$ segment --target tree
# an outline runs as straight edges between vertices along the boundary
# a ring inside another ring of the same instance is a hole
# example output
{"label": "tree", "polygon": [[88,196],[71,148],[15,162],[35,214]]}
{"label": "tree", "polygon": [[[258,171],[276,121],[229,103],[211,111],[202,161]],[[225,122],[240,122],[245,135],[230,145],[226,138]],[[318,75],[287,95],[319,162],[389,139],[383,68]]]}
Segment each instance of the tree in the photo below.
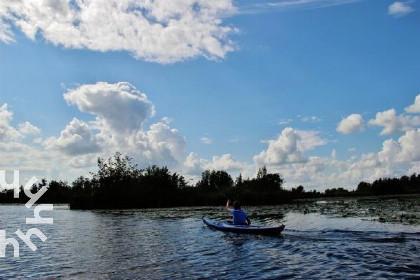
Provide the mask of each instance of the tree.
{"label": "tree", "polygon": [[98,157],[98,172],[93,174],[92,185],[97,184],[98,189],[102,192],[108,189],[114,190],[118,192],[121,186],[130,186],[134,184],[142,175],[142,170],[139,170],[136,165],[132,163],[132,159],[127,156],[123,157],[121,153],[117,152],[112,159],[111,157],[106,161]]}
{"label": "tree", "polygon": [[211,171],[207,170],[202,173],[202,177],[201,179],[197,184],[198,188],[210,191],[223,191],[233,187],[233,180],[231,176],[225,171],[217,171],[213,170]]}
{"label": "tree", "polygon": [[363,181],[359,183],[356,190],[356,193],[365,194],[371,193],[372,192],[372,188],[371,184],[367,183]]}
{"label": "tree", "polygon": [[296,188],[292,188],[292,193],[294,193],[294,194],[299,196],[300,195],[304,193],[304,187],[301,185],[300,185]]}
{"label": "tree", "polygon": [[243,183],[243,179],[241,174],[238,174],[240,175],[236,178],[234,186],[237,188],[238,188],[242,187]]}
{"label": "tree", "polygon": [[94,185],[92,181],[87,178],[83,177],[85,176],[79,176],[72,184],[72,189],[75,191],[90,191]]}
{"label": "tree", "polygon": [[267,173],[267,169],[265,165],[262,167],[260,167],[257,173],[257,179],[264,179],[262,178],[266,177]]}
{"label": "tree", "polygon": [[204,170],[206,171],[202,172],[201,180],[197,182],[196,186],[198,189],[207,190],[211,190],[210,180],[210,176],[211,174],[209,170]]}

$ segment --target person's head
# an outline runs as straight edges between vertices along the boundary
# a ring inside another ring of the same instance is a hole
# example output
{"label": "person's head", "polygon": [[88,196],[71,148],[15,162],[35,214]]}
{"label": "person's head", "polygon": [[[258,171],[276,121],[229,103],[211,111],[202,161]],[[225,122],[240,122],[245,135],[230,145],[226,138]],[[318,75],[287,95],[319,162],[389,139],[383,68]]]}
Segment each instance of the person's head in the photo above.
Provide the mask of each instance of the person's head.
{"label": "person's head", "polygon": [[239,201],[234,201],[233,205],[235,210],[237,210],[241,209],[241,206]]}

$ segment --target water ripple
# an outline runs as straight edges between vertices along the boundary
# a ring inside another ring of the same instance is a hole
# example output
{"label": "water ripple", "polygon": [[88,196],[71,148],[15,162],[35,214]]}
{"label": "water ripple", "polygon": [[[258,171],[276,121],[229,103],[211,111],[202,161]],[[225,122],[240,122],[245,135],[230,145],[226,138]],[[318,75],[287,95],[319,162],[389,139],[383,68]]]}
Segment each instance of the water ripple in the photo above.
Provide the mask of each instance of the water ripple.
{"label": "water ripple", "polygon": [[[44,243],[34,240],[40,250],[33,252],[21,244],[21,258],[15,259],[9,256],[0,262],[0,278],[17,279],[55,279],[59,278],[72,279],[212,279],[239,278],[246,279],[303,278],[308,279],[331,278],[399,278],[414,279],[420,277],[420,265],[418,255],[420,244],[420,226],[400,224],[385,224],[374,221],[364,221],[357,217],[328,217],[318,213],[302,214],[275,207],[249,208],[254,224],[286,224],[286,230],[278,237],[225,233],[213,230],[203,225],[201,215],[208,215],[223,220],[229,218],[222,207],[199,207],[192,208],[129,210],[71,211],[64,208],[53,212],[54,225],[39,227],[49,239]],[[0,206],[0,211],[7,220],[0,223],[10,236],[17,227],[21,227],[25,210],[16,206]]]}

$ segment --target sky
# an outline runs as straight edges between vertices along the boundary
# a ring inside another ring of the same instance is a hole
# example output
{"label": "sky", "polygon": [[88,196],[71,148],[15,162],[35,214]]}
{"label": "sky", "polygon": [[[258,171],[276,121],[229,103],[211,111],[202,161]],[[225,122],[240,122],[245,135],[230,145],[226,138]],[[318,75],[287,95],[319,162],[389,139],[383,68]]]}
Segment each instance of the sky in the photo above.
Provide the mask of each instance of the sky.
{"label": "sky", "polygon": [[401,1],[349,0],[242,0],[162,0],[158,1],[136,0],[119,1],[115,0],[2,0],[0,7],[0,169],[8,171],[19,170],[22,180],[32,177],[72,181],[81,175],[89,177],[96,169],[98,157],[109,158],[118,151],[130,157],[141,167],[155,164],[183,174],[191,184],[197,181],[204,170],[225,170],[234,178],[240,174],[245,178],[253,178],[260,167],[265,165],[269,172],[279,172],[284,179],[286,188],[302,185],[308,190],[341,187],[354,190],[361,181],[371,182],[382,177],[397,177],[420,172],[420,3],[416,0]]}

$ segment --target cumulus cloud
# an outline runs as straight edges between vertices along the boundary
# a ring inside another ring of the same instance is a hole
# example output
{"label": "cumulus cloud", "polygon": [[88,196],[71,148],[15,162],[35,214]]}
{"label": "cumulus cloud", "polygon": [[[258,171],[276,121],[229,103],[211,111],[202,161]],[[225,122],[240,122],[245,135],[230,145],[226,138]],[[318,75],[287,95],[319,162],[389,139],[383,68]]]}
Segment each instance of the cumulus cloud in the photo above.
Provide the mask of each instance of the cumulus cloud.
{"label": "cumulus cloud", "polygon": [[[267,148],[253,157],[254,162],[243,162],[238,160],[231,154],[225,154],[203,159],[193,152],[186,154],[186,141],[180,132],[170,126],[171,122],[169,118],[162,118],[157,122],[153,122],[154,106],[147,96],[128,83],[98,83],[89,85],[83,85],[66,93],[64,97],[70,105],[76,106],[79,110],[93,115],[93,122],[74,118],[64,127],[59,135],[45,139],[39,137],[29,144],[24,143],[26,135],[41,133],[39,128],[29,122],[23,122],[15,127],[12,124],[13,114],[6,104],[0,105],[0,168],[22,170],[30,177],[34,175],[54,179],[73,179],[96,169],[96,157],[108,158],[118,151],[133,158],[140,168],[150,164],[165,165],[197,180],[203,170],[227,170],[233,177],[241,173],[244,178],[255,176],[257,168],[262,165],[267,165],[269,172],[279,172],[286,180],[285,187],[295,187],[302,184],[307,189],[322,189],[334,187],[355,188],[360,181],[372,181],[382,177],[401,176],[417,172],[420,160],[420,128],[414,128],[417,116],[409,115],[398,116],[394,110],[378,113],[374,121],[390,131],[403,131],[403,135],[396,139],[388,139],[383,141],[381,150],[377,153],[353,154],[350,158],[343,160],[337,158],[337,151],[331,147],[331,154],[324,156],[307,156],[307,151],[326,144],[327,140],[321,138],[318,132],[299,130],[289,127],[285,128],[276,138],[266,141]],[[415,103],[406,109],[407,113],[417,106],[417,97]],[[351,131],[352,121],[345,131]],[[112,106],[116,106],[119,113],[113,111]]]}
{"label": "cumulus cloud", "polygon": [[136,135],[135,142],[127,143],[127,147],[129,148],[129,152],[141,155],[140,160],[143,158],[147,159],[148,163],[175,166],[183,162],[185,158],[186,145],[185,138],[181,135],[177,129],[170,128],[166,123],[159,122],[151,125],[148,131],[138,131]]}
{"label": "cumulus cloud", "polygon": [[388,13],[391,15],[395,17],[401,17],[406,15],[414,11],[415,10],[411,7],[409,2],[404,2],[396,1],[388,7]]}
{"label": "cumulus cloud", "polygon": [[99,82],[95,84],[83,85],[64,94],[64,99],[70,104],[76,105],[80,111],[89,113],[98,117],[98,123],[103,125],[108,129],[116,133],[131,132],[141,129],[146,119],[154,115],[154,107],[152,103],[147,100],[147,96],[139,91],[131,84],[124,82],[112,84],[104,82]]}
{"label": "cumulus cloud", "polygon": [[11,140],[15,140],[20,138],[24,136],[10,124],[11,121],[13,117],[13,113],[8,109],[8,104],[4,104],[0,106],[0,141]]}
{"label": "cumulus cloud", "polygon": [[40,133],[40,129],[27,121],[19,124],[17,129],[12,126],[11,122],[13,118],[13,113],[8,109],[8,105],[6,103],[0,106],[0,140],[17,140],[23,138],[27,135]]}
{"label": "cumulus cloud", "polygon": [[205,169],[212,170],[222,170],[236,172],[241,170],[245,167],[244,163],[242,163],[238,161],[230,154],[225,154],[221,156],[214,156],[212,157],[212,161],[208,163],[205,165]]}
{"label": "cumulus cloud", "polygon": [[388,177],[396,177],[417,172],[415,168],[418,164],[420,157],[419,148],[412,144],[419,140],[419,131],[410,131],[396,141],[389,139],[384,142],[380,153],[369,153],[358,156],[354,156],[345,160],[339,160],[335,158],[321,157],[309,157],[305,162],[281,165],[282,166],[270,166],[271,172],[279,172],[287,179],[285,185],[287,189],[298,185],[302,185],[309,189],[323,190],[327,188],[338,187],[343,187],[351,189],[356,188],[359,182],[364,181],[371,182],[379,178]]}
{"label": "cumulus cloud", "polygon": [[224,170],[224,171],[236,173],[244,171],[247,167],[246,164],[237,160],[230,154],[224,154],[221,156],[213,156],[211,161],[200,158],[197,154],[191,152],[187,157],[184,165],[187,169],[187,173],[191,175],[197,175],[201,174],[205,170]]}
{"label": "cumulus cloud", "polygon": [[[170,127],[170,118],[164,118],[159,122],[151,124],[148,128],[144,127],[146,122],[154,115],[155,111],[153,103],[147,99],[146,94],[142,93],[129,83],[121,82],[113,84],[102,82],[94,84],[83,85],[64,94],[64,99],[71,105],[75,105],[80,111],[92,114],[96,119],[88,123],[74,119],[62,132],[59,138],[50,138],[44,142],[46,147],[58,149],[69,155],[84,155],[88,153],[96,153],[102,157],[108,157],[117,151],[132,156],[137,163],[143,165],[152,164],[163,165],[174,167],[184,162],[186,146],[184,137],[177,130]],[[72,162],[87,162],[84,158]]]}
{"label": "cumulus cloud", "polygon": [[[26,134],[36,133],[40,130],[28,122],[20,124],[18,130],[11,126],[12,112],[8,110],[7,104],[0,106],[0,130],[1,134],[0,149],[0,156],[3,160],[0,164],[4,169],[19,169],[30,177],[34,175],[54,179],[67,179],[71,180],[81,175],[88,175],[88,171],[95,171],[96,157],[108,158],[118,151],[133,158],[140,166],[155,164],[172,168],[177,168],[184,163],[186,146],[184,137],[176,129],[169,127],[167,119],[151,124],[147,129],[140,126],[136,129],[125,129],[117,130],[107,123],[112,123],[114,117],[121,121],[126,117],[110,115],[99,115],[101,111],[89,103],[97,96],[81,95],[86,103],[74,102],[82,108],[84,104],[97,119],[88,123],[74,117],[62,130],[59,136],[45,139],[37,138],[30,144],[20,142]],[[121,110],[120,114],[133,114],[132,118],[144,120],[142,116],[151,116],[143,111],[130,111],[133,107],[137,107],[140,101],[136,98],[128,98],[129,102],[116,103]],[[110,107],[115,98],[107,98]],[[147,111],[154,104],[140,108]],[[115,95],[120,95],[118,91],[109,90]],[[146,96],[141,100],[148,104]],[[128,127],[133,126],[129,122]]]}
{"label": "cumulus cloud", "polygon": [[420,94],[416,96],[414,104],[411,105],[406,108],[405,109],[406,112],[411,113],[420,113]]}
{"label": "cumulus cloud", "polygon": [[18,128],[13,127],[11,123],[13,117],[13,113],[9,109],[6,103],[0,106],[0,141],[11,141],[18,140],[23,138],[27,135],[34,135],[40,133],[40,129],[29,122],[28,121],[18,124]]}
{"label": "cumulus cloud", "polygon": [[319,137],[317,132],[313,131],[308,131],[296,130],[290,127],[284,129],[277,139],[268,141],[268,148],[255,157],[254,155],[254,160],[257,165],[280,165],[288,163],[298,163],[306,161],[304,154],[305,151],[310,150],[318,146],[325,145],[327,141]]}
{"label": "cumulus cloud", "polygon": [[361,181],[372,181],[382,177],[395,177],[409,174],[414,166],[420,161],[420,148],[417,143],[420,141],[420,129],[408,131],[396,141],[392,139],[388,139],[383,142],[381,151],[377,153],[372,153],[364,154],[359,158],[350,159],[340,163],[342,167],[341,169],[343,177],[340,177],[346,182],[354,182],[354,186]]}
{"label": "cumulus cloud", "polygon": [[408,131],[396,141],[389,139],[384,141],[382,149],[378,156],[384,161],[391,162],[413,162],[420,161],[420,146],[417,144],[420,143],[420,129]]}
{"label": "cumulus cloud", "polygon": [[186,158],[184,165],[186,169],[187,174],[193,175],[197,175],[201,174],[204,170],[204,165],[205,165],[209,162],[206,160],[202,159],[195,153],[191,152]]}
{"label": "cumulus cloud", "polygon": [[27,121],[23,123],[20,123],[18,127],[20,132],[24,135],[35,135],[40,133],[41,131],[39,128],[30,123],[30,122]]}
{"label": "cumulus cloud", "polygon": [[380,112],[377,113],[375,119],[370,120],[368,123],[371,125],[381,126],[384,127],[380,134],[383,135],[399,132],[405,132],[410,130],[415,127],[420,125],[420,117],[416,116],[399,115],[397,116],[395,109],[391,109],[386,111]]}
{"label": "cumulus cloud", "polygon": [[95,135],[92,131],[88,124],[75,118],[60,132],[60,137],[56,138],[52,137],[45,140],[44,144],[47,149],[56,149],[68,155],[73,156],[84,154],[97,153],[101,151],[101,144],[105,140],[99,135]]}
{"label": "cumulus cloud", "polygon": [[223,18],[227,15],[235,13],[236,9],[233,4],[232,0],[163,0],[153,1],[131,0],[126,1],[110,0],[81,0],[69,1],[65,0],[45,1],[2,0],[0,6],[0,40],[11,43],[13,36],[9,23],[20,29],[26,36],[34,40],[39,36],[56,45],[60,45],[66,48],[87,49],[98,51],[127,51],[137,58],[160,63],[171,63],[199,56],[203,56],[209,59],[223,59],[227,53],[234,50],[234,44],[228,37],[237,30],[234,27],[223,25]]}
{"label": "cumulus cloud", "polygon": [[[0,156],[5,158],[1,165],[7,165],[9,169],[16,166],[23,170],[32,170],[33,174],[41,174],[50,178],[71,179],[71,175],[79,176],[93,170],[96,164],[96,157],[108,158],[118,151],[133,158],[135,162],[142,166],[154,164],[176,168],[183,165],[186,157],[185,153],[186,149],[185,139],[176,129],[169,127],[169,118],[164,118],[160,121],[145,127],[145,122],[150,120],[154,113],[154,105],[148,100],[146,95],[140,92],[133,86],[127,83],[110,84],[106,83],[98,83],[89,85],[83,85],[74,90],[67,92],[64,96],[69,105],[74,105],[81,111],[94,115],[94,120],[89,122],[74,118],[63,128],[59,136],[51,137],[44,139],[38,137],[32,146],[17,142],[23,139],[25,135],[40,133],[40,129],[28,122],[21,123],[18,130],[11,126],[12,113],[5,104],[0,107],[0,139],[5,141],[0,141]],[[34,171],[34,167],[40,169]]]}
{"label": "cumulus cloud", "polygon": [[360,114],[352,114],[341,120],[336,129],[339,132],[346,134],[354,133],[363,131],[364,127],[364,123],[363,118]]}

